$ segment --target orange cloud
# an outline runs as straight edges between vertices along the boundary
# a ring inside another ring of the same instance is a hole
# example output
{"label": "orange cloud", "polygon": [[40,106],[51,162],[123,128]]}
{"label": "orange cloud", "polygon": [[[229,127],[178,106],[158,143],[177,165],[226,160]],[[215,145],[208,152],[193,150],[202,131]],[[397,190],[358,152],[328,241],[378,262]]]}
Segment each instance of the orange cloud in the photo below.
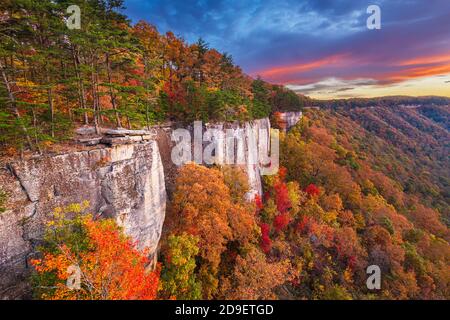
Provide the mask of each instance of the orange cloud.
{"label": "orange cloud", "polygon": [[433,56],[424,56],[415,58],[401,62],[400,65],[401,66],[421,65],[428,64],[434,64],[438,63],[449,62],[450,64],[450,54],[446,54]]}
{"label": "orange cloud", "polygon": [[[259,72],[255,72],[254,75],[259,75],[269,81],[281,83],[285,85],[306,85],[316,83],[326,78],[333,77],[346,80],[352,80],[361,78],[368,79],[372,79],[381,86],[387,86],[409,80],[420,78],[425,78],[440,75],[450,74],[450,53],[445,53],[438,55],[419,56],[414,58],[383,63],[379,61],[374,61],[373,65],[368,61],[364,60],[347,53],[333,55],[320,59],[304,63],[288,65],[266,69]],[[352,70],[350,67],[358,66],[362,67],[366,66],[373,70],[372,72],[366,72],[348,73],[345,71]],[[326,71],[329,66],[336,74],[326,75],[326,72],[319,76],[309,72],[321,69]],[[380,67],[374,68],[375,64]]]}
{"label": "orange cloud", "polygon": [[450,73],[450,64],[448,65],[428,66],[411,68],[379,77],[377,77],[380,81],[388,83],[392,83],[404,81],[412,79],[419,78],[434,76],[448,74]]}
{"label": "orange cloud", "polygon": [[377,76],[377,79],[386,84],[399,82],[417,78],[429,77],[432,76],[448,74],[450,73],[450,54],[445,54],[430,56],[422,56],[403,61],[393,65],[395,67],[407,67],[407,68]]}
{"label": "orange cloud", "polygon": [[315,69],[320,68],[327,65],[335,64],[344,60],[347,55],[345,54],[341,54],[339,55],[335,55],[314,61],[307,63],[297,64],[280,67],[271,68],[254,73],[263,77],[269,77],[294,73],[307,71]]}

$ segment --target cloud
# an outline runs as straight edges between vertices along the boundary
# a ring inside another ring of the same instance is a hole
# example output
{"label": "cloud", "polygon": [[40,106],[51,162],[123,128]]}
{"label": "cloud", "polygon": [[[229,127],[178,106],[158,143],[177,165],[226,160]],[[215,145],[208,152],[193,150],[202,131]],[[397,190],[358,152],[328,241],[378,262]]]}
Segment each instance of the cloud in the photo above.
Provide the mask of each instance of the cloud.
{"label": "cloud", "polygon": [[272,68],[260,71],[255,73],[263,77],[271,77],[279,75],[283,75],[302,72],[312,70],[326,66],[338,63],[344,59],[346,55],[337,55],[328,57],[318,60],[310,62],[305,63],[301,63],[279,67]]}
{"label": "cloud", "polygon": [[404,61],[403,61],[401,65],[406,66],[415,65],[419,65],[441,63],[450,63],[450,53],[448,54],[444,54],[436,56],[428,56],[416,57],[412,59]]}
{"label": "cloud", "polygon": [[324,93],[330,94],[331,93],[335,93],[353,90],[357,87],[374,85],[378,83],[378,81],[371,79],[359,79],[347,80],[335,78],[329,78],[316,82],[303,85],[287,85],[288,88],[296,92],[307,95],[313,93],[317,94]]}
{"label": "cloud", "polygon": [[[145,19],[154,24],[163,32],[170,30],[192,43],[201,37],[220,51],[232,54],[236,62],[248,73],[255,76],[259,74],[266,80],[276,83],[298,86],[320,83],[329,79],[358,82],[358,79],[371,79],[381,85],[386,86],[411,79],[449,73],[450,57],[450,0],[423,1],[419,0],[289,0],[198,0],[194,1],[178,0],[125,0],[126,12],[135,21]],[[371,4],[378,4],[381,8],[382,30],[367,30],[366,25],[366,7]]]}
{"label": "cloud", "polygon": [[[313,83],[302,85],[286,85],[291,89],[299,93],[307,95],[314,98],[325,99],[347,98],[356,97],[369,97],[393,95],[411,95],[415,96],[426,95],[437,95],[450,96],[450,87],[442,85],[442,76],[432,76],[424,78],[413,78],[400,82],[392,83],[387,85],[375,79],[356,79],[348,80],[336,78],[330,78]],[[449,73],[444,77],[450,77]]]}

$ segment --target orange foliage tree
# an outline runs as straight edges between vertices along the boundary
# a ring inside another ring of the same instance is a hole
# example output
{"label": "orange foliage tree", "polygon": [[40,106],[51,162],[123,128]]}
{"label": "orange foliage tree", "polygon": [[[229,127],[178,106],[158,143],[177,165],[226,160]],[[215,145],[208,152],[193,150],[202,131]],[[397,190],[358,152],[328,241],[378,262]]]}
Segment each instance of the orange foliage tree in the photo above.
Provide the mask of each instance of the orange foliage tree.
{"label": "orange foliage tree", "polygon": [[275,299],[274,289],[292,278],[289,262],[284,261],[273,263],[269,263],[265,255],[254,246],[249,246],[246,250],[245,256],[238,256],[232,274],[228,277],[222,279],[222,283],[221,292],[226,299],[247,299],[251,300],[262,299]]}
{"label": "orange foliage tree", "polygon": [[[255,208],[254,204],[244,201],[244,193],[249,189],[242,172],[237,168],[225,168],[221,170],[214,168],[208,168],[194,164],[187,164],[180,169],[176,182],[176,186],[169,211],[168,224],[169,233],[180,234],[184,232],[199,237],[198,268],[198,278],[202,283],[203,297],[209,299],[216,295],[219,284],[219,273],[228,270],[240,248],[251,242],[255,241],[258,232],[255,217]],[[224,255],[231,259],[223,259]]]}
{"label": "orange foliage tree", "polygon": [[[113,220],[103,220],[95,221],[88,215],[82,216],[78,215],[72,220],[64,219],[60,209],[57,213],[57,219],[49,223],[45,238],[45,244],[40,248],[41,258],[31,260],[36,272],[33,277],[35,294],[39,299],[61,300],[152,300],[156,298],[159,280],[159,266],[153,271],[148,271],[149,261],[146,253],[138,250],[135,243],[123,233]],[[69,206],[63,211],[68,211],[79,206]],[[75,285],[79,279],[79,286]]]}

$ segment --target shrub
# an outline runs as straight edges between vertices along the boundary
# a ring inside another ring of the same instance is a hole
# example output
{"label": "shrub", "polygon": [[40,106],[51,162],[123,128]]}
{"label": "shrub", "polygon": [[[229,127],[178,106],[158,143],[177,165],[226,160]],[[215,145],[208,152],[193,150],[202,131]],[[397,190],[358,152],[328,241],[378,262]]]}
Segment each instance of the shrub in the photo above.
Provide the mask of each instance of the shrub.
{"label": "shrub", "polygon": [[6,207],[7,195],[6,191],[0,189],[0,213],[2,213],[6,211]]}
{"label": "shrub", "polygon": [[[40,299],[57,300],[61,299],[70,300],[151,300],[156,298],[159,278],[159,268],[152,272],[146,271],[149,263],[146,253],[136,249],[136,244],[126,237],[112,219],[94,221],[90,215],[81,215],[82,211],[87,208],[88,204],[82,205],[73,205],[55,210],[55,220],[49,222],[45,233],[44,244],[39,248],[40,258],[31,260],[31,264],[36,268],[32,278],[35,296]],[[79,279],[79,288],[73,289],[67,285],[73,280],[76,284]],[[75,214],[74,219],[66,219],[65,214]]]}
{"label": "shrub", "polygon": [[197,280],[195,275],[196,263],[195,259],[199,252],[198,244],[199,240],[197,237],[184,233],[180,235],[170,235],[168,238],[168,248],[161,276],[162,284],[162,296],[165,298],[173,298],[186,300],[201,299],[201,283]]}

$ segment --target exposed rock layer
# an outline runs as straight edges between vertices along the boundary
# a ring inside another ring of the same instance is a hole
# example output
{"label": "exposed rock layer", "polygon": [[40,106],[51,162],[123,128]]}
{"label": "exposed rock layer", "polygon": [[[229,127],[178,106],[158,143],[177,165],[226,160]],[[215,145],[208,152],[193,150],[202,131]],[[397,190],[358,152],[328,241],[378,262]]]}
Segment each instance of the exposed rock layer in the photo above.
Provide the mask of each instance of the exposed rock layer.
{"label": "exposed rock layer", "polygon": [[285,112],[283,113],[279,113],[280,119],[285,129],[288,130],[294,126],[298,123],[302,116],[302,112]]}
{"label": "exposed rock layer", "polygon": [[[146,130],[136,134],[123,131],[119,137],[127,139],[126,143],[107,147],[102,144],[89,151],[81,151],[14,162],[0,169],[0,186],[8,195],[7,206],[8,210],[0,214],[0,298],[9,299],[26,298],[29,291],[27,278],[30,271],[28,262],[42,238],[45,223],[50,219],[54,208],[74,203],[80,203],[87,200],[90,205],[89,212],[105,217],[113,218],[123,227],[125,232],[138,242],[139,246],[149,248],[151,255],[155,256],[162,230],[166,206],[166,188],[170,196],[177,170],[171,159],[171,152],[175,142],[171,139],[175,125],[152,128],[151,141],[141,138],[148,135]],[[260,129],[265,129],[268,136],[270,129],[269,119],[261,119],[240,125],[236,123],[209,124],[204,126],[202,132],[211,127],[225,133],[227,129],[246,131],[244,146],[246,157],[257,154],[257,146],[260,141],[268,142],[268,137],[259,137]],[[262,192],[261,178],[258,163],[248,163],[244,165],[251,188],[249,199]],[[299,119],[297,114],[285,117],[292,126]],[[141,137],[135,141],[128,141],[134,137]],[[187,129],[193,134],[193,127]],[[202,142],[204,148],[209,142]],[[220,148],[226,148],[225,142]],[[89,133],[89,128],[82,129]]]}
{"label": "exposed rock layer", "polygon": [[28,273],[28,259],[41,239],[44,225],[51,217],[51,213],[55,207],[62,206],[72,203],[80,203],[86,200],[90,203],[90,213],[114,218],[124,228],[125,232],[138,241],[139,246],[149,248],[152,254],[156,251],[165,215],[166,195],[163,170],[157,143],[151,141],[143,144],[125,145],[71,153],[31,160],[11,163],[8,169],[0,172],[0,179],[2,186],[8,194],[8,207],[12,209],[0,214],[0,297],[12,299],[19,297],[24,293],[24,278]]}

